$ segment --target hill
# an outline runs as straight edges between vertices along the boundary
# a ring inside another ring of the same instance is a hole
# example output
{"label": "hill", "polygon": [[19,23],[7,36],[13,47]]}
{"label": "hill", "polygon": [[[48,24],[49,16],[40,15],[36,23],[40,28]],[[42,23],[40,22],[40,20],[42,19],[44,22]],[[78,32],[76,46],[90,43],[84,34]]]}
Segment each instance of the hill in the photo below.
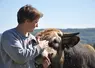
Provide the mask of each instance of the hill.
{"label": "hill", "polygon": [[[88,44],[95,45],[95,28],[86,28],[84,29],[59,29],[62,30],[64,32],[79,32],[80,33],[79,36],[81,40],[82,43],[87,43]],[[34,35],[38,32],[44,29],[37,29],[33,31],[35,32],[31,33]]]}
{"label": "hill", "polygon": [[[74,29],[68,28],[70,29],[59,29],[62,30],[64,32],[79,32],[80,33],[79,36],[81,40],[82,43],[85,43],[90,44],[95,46],[95,28],[91,28],[81,29]],[[34,32],[31,33],[34,35],[38,32],[44,29],[35,29]],[[1,33],[0,36],[1,38]]]}

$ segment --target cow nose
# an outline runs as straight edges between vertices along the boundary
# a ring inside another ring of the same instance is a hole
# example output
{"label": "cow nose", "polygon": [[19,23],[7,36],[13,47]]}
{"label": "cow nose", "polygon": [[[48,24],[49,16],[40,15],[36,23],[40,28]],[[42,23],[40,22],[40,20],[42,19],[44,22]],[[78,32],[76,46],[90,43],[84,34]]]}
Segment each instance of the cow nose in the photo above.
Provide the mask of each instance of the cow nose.
{"label": "cow nose", "polygon": [[53,55],[53,53],[49,54],[48,55],[49,59],[51,59]]}

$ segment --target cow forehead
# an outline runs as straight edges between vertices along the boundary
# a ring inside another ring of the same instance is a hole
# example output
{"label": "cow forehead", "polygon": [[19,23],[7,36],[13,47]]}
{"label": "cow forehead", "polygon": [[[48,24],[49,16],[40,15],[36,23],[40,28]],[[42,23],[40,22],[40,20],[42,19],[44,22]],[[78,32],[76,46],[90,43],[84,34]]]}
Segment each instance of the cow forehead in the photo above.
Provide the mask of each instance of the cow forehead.
{"label": "cow forehead", "polygon": [[62,37],[63,34],[60,30],[52,28],[53,29],[46,29],[38,33],[36,36],[47,37],[51,37],[58,36],[59,33]]}

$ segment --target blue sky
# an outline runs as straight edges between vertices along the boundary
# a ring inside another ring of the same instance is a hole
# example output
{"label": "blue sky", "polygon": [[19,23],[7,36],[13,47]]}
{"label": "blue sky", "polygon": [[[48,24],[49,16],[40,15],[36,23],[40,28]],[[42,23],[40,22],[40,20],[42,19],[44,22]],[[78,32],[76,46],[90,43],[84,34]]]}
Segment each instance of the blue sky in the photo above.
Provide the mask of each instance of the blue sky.
{"label": "blue sky", "polygon": [[33,5],[35,7],[44,14],[43,18],[41,18],[39,22],[39,26],[38,29],[41,28],[63,28],[61,29],[70,28],[95,28],[95,0],[0,0],[0,28],[1,26],[0,33],[1,33],[6,30],[17,26],[17,19],[16,17],[18,9],[24,5],[29,4]]}

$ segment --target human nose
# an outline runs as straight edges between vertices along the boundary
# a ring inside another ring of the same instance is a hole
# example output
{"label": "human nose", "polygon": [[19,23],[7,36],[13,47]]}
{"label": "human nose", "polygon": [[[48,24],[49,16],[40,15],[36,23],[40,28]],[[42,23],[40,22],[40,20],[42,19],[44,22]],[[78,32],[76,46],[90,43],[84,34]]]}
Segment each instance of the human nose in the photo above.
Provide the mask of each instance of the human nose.
{"label": "human nose", "polygon": [[38,27],[38,23],[37,24],[36,22],[35,27]]}

